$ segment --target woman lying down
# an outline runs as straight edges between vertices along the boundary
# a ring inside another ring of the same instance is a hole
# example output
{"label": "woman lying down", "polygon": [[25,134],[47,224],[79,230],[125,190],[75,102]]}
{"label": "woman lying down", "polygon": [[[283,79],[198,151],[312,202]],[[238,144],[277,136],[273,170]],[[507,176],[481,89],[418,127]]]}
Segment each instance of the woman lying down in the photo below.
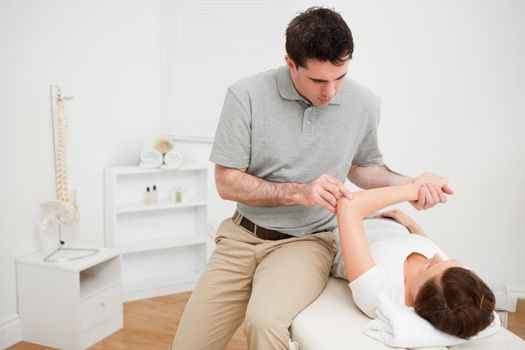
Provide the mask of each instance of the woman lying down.
{"label": "woman lying down", "polygon": [[475,335],[493,322],[495,305],[495,296],[487,285],[474,273],[456,260],[449,260],[437,245],[425,236],[423,230],[408,216],[397,210],[386,212],[376,217],[391,218],[376,220],[364,220],[368,215],[387,206],[406,201],[416,200],[420,186],[433,185],[441,188],[446,184],[447,179],[437,175],[425,173],[408,185],[380,188],[353,193],[353,200],[340,199],[337,206],[337,215],[339,226],[339,236],[344,264],[334,273],[340,277],[347,277],[356,305],[371,318],[375,318],[377,303],[376,294],[381,291],[388,296],[396,303],[414,307],[416,313],[429,322],[440,331],[465,339]]}

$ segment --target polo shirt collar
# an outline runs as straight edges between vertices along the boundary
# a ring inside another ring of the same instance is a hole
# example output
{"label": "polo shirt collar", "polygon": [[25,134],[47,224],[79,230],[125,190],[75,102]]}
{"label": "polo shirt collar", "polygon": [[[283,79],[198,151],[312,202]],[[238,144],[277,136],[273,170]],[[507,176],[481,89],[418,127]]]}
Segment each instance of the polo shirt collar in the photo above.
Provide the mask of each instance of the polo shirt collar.
{"label": "polo shirt collar", "polygon": [[[277,75],[277,79],[278,89],[280,94],[282,98],[290,100],[294,100],[301,101],[308,103],[297,91],[294,86],[291,78],[288,66],[283,66],[278,69]],[[339,105],[341,102],[341,89],[332,99],[329,104],[335,105]],[[340,89],[344,88],[344,83],[343,85]]]}

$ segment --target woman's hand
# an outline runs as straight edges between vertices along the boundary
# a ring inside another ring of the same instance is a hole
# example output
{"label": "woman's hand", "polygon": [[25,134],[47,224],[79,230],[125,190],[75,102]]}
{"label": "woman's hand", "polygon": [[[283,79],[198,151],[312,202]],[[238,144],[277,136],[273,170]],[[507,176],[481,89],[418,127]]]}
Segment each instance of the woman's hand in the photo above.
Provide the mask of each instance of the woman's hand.
{"label": "woman's hand", "polygon": [[433,185],[434,186],[439,189],[443,188],[448,182],[448,178],[441,176],[437,174],[429,173],[424,173],[414,179],[414,183],[420,186],[427,184]]}
{"label": "woman's hand", "polygon": [[390,218],[396,221],[407,228],[411,233],[416,234],[425,235],[423,230],[416,221],[406,214],[399,209],[395,208],[396,209],[389,210],[381,213],[377,215],[373,216],[373,218]]}

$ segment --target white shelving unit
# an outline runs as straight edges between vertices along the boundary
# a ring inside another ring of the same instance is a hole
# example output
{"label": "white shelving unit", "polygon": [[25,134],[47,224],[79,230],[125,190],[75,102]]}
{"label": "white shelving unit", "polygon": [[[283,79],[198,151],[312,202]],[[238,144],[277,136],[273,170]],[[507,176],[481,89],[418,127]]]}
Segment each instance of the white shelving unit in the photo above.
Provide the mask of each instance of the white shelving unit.
{"label": "white shelving unit", "polygon": [[60,349],[85,349],[119,329],[123,326],[120,255],[116,249],[100,248],[99,252],[92,256],[76,260],[60,262],[43,262],[44,257],[48,254],[41,251],[16,259],[18,300],[18,304],[22,327],[22,338],[26,341]]}
{"label": "white shelving unit", "polygon": [[[206,164],[189,163],[177,169],[143,169],[137,166],[127,167],[111,167],[105,169],[105,228],[106,246],[113,247],[122,252],[123,268],[122,272],[124,300],[129,301],[191,290],[205,267],[207,256],[207,196],[208,168]],[[159,200],[158,204],[144,205],[144,194],[147,187],[151,188],[155,185],[157,189]],[[181,187],[185,189],[181,203],[174,203],[169,200],[169,192],[174,187]]]}

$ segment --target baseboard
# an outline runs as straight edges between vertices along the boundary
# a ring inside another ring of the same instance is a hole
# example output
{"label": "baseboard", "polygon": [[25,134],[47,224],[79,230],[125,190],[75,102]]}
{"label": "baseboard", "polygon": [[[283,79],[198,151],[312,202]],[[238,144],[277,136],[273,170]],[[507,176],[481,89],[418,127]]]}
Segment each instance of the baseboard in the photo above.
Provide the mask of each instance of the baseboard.
{"label": "baseboard", "polygon": [[190,282],[180,283],[172,285],[162,287],[150,288],[146,288],[141,290],[125,291],[123,293],[123,301],[126,302],[144,299],[162,296],[184,292],[190,291],[194,289],[196,282],[191,280]]}
{"label": "baseboard", "polygon": [[515,312],[517,311],[517,306],[519,298],[520,299],[525,299],[525,288],[521,288],[509,287],[508,291],[507,302],[508,310],[512,310],[510,311]]}
{"label": "baseboard", "polygon": [[525,287],[519,287],[517,288],[510,286],[508,289],[509,294],[511,294],[515,296],[520,299],[525,299]]}
{"label": "baseboard", "polygon": [[0,349],[4,349],[13,345],[21,341],[22,340],[21,323],[20,317],[18,315],[9,320],[1,324],[0,325]]}

